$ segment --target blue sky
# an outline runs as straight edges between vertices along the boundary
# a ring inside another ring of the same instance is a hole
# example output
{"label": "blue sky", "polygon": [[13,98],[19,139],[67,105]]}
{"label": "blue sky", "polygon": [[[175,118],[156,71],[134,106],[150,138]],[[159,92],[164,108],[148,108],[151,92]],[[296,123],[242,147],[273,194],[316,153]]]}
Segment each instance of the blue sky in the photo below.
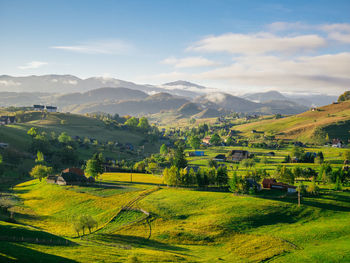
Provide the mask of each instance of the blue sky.
{"label": "blue sky", "polygon": [[338,93],[350,86],[350,1],[286,1],[202,1],[198,0],[176,1],[77,1],[32,1],[0,0],[0,74],[20,76],[48,74],[71,74],[83,78],[94,76],[114,77],[139,83],[157,84],[182,79],[217,88],[234,93],[274,89],[286,92],[319,92]]}

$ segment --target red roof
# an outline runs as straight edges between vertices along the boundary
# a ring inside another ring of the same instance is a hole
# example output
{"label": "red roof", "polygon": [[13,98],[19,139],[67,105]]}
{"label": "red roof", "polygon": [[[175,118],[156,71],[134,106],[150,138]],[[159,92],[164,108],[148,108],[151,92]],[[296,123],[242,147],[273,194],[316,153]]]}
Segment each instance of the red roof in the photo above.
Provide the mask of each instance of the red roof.
{"label": "red roof", "polygon": [[84,176],[84,170],[83,170],[79,168],[68,168],[64,170],[63,169],[62,173],[73,173],[75,174]]}

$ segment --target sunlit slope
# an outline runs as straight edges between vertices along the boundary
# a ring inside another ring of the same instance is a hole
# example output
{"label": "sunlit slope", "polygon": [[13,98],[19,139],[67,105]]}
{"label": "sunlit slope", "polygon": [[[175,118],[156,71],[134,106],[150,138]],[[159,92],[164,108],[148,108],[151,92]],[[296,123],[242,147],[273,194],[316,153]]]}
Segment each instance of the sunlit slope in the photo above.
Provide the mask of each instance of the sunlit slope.
{"label": "sunlit slope", "polygon": [[350,119],[350,101],[346,101],[338,104],[333,104],[318,108],[316,111],[308,111],[297,115],[279,119],[272,119],[235,126],[234,129],[239,131],[248,136],[252,130],[267,132],[277,135],[278,138],[295,139],[305,142],[314,142],[315,138],[314,139],[315,130],[318,128],[322,129],[329,134],[330,138],[335,138],[339,137],[345,140],[349,135],[348,123]]}

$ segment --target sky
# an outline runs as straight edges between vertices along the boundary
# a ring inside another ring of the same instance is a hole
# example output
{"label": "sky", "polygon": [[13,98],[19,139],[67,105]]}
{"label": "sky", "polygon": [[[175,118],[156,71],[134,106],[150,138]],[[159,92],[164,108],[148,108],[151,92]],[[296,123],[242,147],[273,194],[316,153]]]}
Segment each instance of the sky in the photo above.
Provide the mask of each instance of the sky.
{"label": "sky", "polygon": [[269,0],[232,1],[218,0],[164,0],[154,1],[70,0],[30,1],[0,0],[0,75],[22,76],[52,74],[68,74],[83,78],[95,76],[111,77],[143,84],[159,84],[179,80],[186,80],[235,94],[271,90],[278,90],[282,92],[339,94],[350,88],[350,0],[335,0],[331,1],[315,0],[302,1],[294,0],[275,1]]}

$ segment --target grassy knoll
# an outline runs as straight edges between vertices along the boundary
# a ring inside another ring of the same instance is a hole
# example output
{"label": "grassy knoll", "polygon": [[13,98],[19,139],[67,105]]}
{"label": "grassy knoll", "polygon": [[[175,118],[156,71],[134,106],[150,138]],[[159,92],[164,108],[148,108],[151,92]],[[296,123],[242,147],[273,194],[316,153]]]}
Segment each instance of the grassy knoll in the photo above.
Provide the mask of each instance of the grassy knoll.
{"label": "grassy knoll", "polygon": [[[197,191],[164,187],[143,197],[144,190],[151,189],[162,183],[161,177],[144,174],[133,174],[133,182],[129,182],[131,174],[109,173],[103,175],[99,184],[93,187],[65,186],[52,185],[34,180],[20,184],[14,188],[14,192],[22,202],[17,208],[16,220],[46,231],[7,223],[1,223],[0,228],[10,235],[19,235],[27,231],[35,231],[33,235],[58,239],[69,236],[70,243],[63,245],[38,244],[34,242],[19,242],[0,241],[0,259],[17,260],[24,262],[37,261],[56,262],[128,262],[134,255],[142,262],[258,262],[262,261],[277,262],[346,262],[350,260],[349,248],[350,244],[350,191],[335,192],[322,185],[322,195],[316,198],[304,198],[301,207],[297,206],[295,196],[281,198],[280,192],[266,190],[254,196],[242,196],[229,193]],[[80,239],[74,238],[75,234],[71,229],[70,220],[84,214],[92,215],[101,226],[106,223],[126,204],[142,196],[133,206],[133,209],[120,212],[114,219],[101,230]],[[148,220],[138,221],[146,216],[135,208],[141,208],[150,213]]]}
{"label": "grassy knoll", "polygon": [[279,138],[296,139],[305,142],[312,143],[315,139],[313,136],[316,128],[324,128],[331,138],[341,138],[343,139],[348,138],[348,125],[347,123],[350,119],[350,100],[339,104],[333,104],[322,107],[317,111],[310,111],[285,118],[279,119],[271,119],[235,126],[234,129],[242,132],[242,134],[249,137],[249,133],[253,130],[268,132],[274,134],[278,134]]}

